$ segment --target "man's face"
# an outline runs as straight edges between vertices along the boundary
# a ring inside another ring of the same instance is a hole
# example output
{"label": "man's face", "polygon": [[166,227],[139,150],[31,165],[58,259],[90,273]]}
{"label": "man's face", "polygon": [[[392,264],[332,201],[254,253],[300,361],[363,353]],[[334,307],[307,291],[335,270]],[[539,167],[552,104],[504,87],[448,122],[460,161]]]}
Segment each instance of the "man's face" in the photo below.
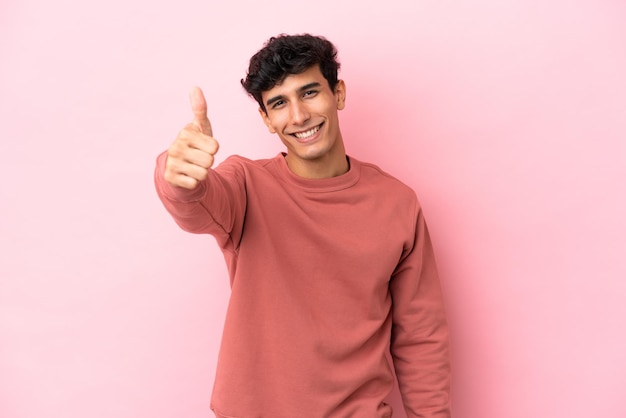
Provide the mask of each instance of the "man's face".
{"label": "man's face", "polygon": [[339,127],[338,110],[344,109],[345,101],[345,84],[340,79],[333,93],[317,65],[302,73],[287,76],[282,83],[262,93],[262,99],[268,114],[259,109],[265,123],[271,133],[276,133],[288,149],[287,161],[291,168],[311,166],[309,164],[331,164],[341,158],[345,158],[345,152]]}

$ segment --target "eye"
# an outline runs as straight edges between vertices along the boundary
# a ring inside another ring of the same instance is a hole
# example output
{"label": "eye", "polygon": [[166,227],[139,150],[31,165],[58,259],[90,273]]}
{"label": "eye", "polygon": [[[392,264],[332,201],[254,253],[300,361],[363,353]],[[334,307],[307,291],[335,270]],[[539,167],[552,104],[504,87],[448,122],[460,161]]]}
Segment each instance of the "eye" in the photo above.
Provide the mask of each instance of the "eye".
{"label": "eye", "polygon": [[304,92],[303,97],[313,97],[319,92],[316,90],[308,90]]}
{"label": "eye", "polygon": [[279,108],[285,104],[285,101],[281,100],[278,100],[274,102],[271,107],[273,108],[271,109],[275,109]]}

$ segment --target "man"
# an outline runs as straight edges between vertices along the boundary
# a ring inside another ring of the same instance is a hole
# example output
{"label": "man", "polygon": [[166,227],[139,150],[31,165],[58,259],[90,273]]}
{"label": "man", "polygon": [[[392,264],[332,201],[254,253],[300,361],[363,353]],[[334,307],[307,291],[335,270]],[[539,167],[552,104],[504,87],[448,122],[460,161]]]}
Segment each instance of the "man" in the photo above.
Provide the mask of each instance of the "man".
{"label": "man", "polygon": [[424,218],[414,191],[378,168],[346,155],[337,112],[345,107],[346,85],[336,77],[339,67],[334,46],[324,38],[307,35],[273,37],[251,59],[244,87],[259,103],[259,113],[270,132],[278,135],[287,151],[273,158],[253,161],[234,155],[212,169],[218,147],[208,119],[205,99],[198,88],[190,92],[194,120],[179,133],[169,150],[157,158],[156,188],[165,206],[183,230],[214,235],[223,252],[230,276],[231,294],[223,334],[211,406],[218,418],[391,418],[392,409],[384,400],[393,389],[393,374],[386,353],[390,349],[408,417],[449,418],[449,368],[447,327],[433,253]]}

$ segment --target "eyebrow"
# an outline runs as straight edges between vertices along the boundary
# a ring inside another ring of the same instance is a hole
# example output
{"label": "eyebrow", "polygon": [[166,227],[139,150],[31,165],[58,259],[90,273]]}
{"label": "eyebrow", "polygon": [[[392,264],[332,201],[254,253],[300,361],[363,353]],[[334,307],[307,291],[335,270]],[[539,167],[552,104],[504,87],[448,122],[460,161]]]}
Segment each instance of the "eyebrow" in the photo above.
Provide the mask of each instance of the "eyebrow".
{"label": "eyebrow", "polygon": [[[322,85],[318,82],[312,82],[303,86],[298,89],[298,93],[301,93],[311,88],[315,87],[319,87]],[[277,101],[285,99],[285,95],[279,95],[271,98],[266,101],[266,106],[270,106]]]}

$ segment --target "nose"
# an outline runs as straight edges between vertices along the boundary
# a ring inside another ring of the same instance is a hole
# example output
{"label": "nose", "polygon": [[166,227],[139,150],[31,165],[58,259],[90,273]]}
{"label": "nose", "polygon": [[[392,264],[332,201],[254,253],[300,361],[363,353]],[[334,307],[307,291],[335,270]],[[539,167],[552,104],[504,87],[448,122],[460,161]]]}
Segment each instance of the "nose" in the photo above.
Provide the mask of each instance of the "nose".
{"label": "nose", "polygon": [[310,114],[307,109],[306,106],[299,102],[293,102],[291,108],[291,120],[294,125],[302,125],[306,123],[310,118]]}

